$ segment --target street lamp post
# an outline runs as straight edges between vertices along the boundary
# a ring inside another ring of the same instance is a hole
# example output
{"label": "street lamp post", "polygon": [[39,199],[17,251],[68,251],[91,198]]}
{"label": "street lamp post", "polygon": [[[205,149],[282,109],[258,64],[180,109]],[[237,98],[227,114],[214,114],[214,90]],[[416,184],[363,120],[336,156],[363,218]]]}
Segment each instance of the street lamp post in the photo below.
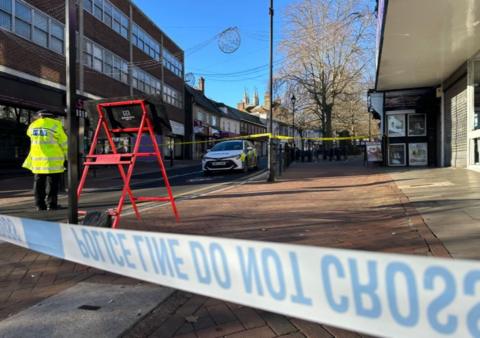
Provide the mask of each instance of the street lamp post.
{"label": "street lamp post", "polygon": [[295,108],[296,98],[294,94],[293,93],[291,97],[292,109],[292,150],[293,156],[292,161],[295,160]]}
{"label": "street lamp post", "polygon": [[[274,13],[273,0],[270,0],[269,14],[270,18],[270,43],[269,78],[270,105],[269,110],[269,131],[273,137],[273,74],[273,19]],[[268,143],[269,150],[268,152],[269,156],[268,160],[269,170],[268,182],[275,182],[275,171],[273,157],[273,141],[272,137],[269,137],[269,145]]]}
{"label": "street lamp post", "polygon": [[78,224],[78,201],[77,197],[78,175],[78,159],[79,155],[78,142],[79,120],[76,111],[76,41],[77,19],[77,10],[75,0],[65,0],[66,41],[65,51],[66,57],[66,96],[67,118],[68,140],[68,220],[70,224]]}

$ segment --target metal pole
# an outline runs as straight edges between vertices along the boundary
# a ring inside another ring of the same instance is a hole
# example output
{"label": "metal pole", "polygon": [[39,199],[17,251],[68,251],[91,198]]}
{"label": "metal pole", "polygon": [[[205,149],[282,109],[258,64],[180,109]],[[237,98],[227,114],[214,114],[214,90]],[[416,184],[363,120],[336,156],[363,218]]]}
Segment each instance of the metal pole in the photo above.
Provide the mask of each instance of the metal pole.
{"label": "metal pole", "polygon": [[293,101],[292,104],[292,145],[295,146],[295,119],[294,121],[295,115],[295,101]]}
{"label": "metal pole", "polygon": [[370,112],[368,116],[369,120],[369,124],[368,126],[369,134],[369,139],[370,143],[372,141],[371,126],[371,114]]}
{"label": "metal pole", "polygon": [[[270,6],[269,10],[270,20],[270,62],[269,69],[270,73],[269,80],[270,103],[269,112],[269,128],[271,135],[273,137],[273,19],[274,13],[273,0],[270,0]],[[269,169],[269,173],[268,182],[275,182],[275,170],[273,160],[273,148],[272,137],[269,138]]]}
{"label": "metal pole", "polygon": [[66,98],[68,138],[68,220],[70,224],[78,224],[78,201],[77,197],[78,175],[78,154],[79,156],[78,145],[79,119],[76,114],[76,44],[77,14],[75,0],[66,0],[66,11],[65,15],[66,21],[66,43],[65,47],[66,63]]}
{"label": "metal pole", "polygon": [[130,0],[129,2],[129,17],[128,26],[129,56],[128,73],[129,95],[133,96],[133,63],[133,24],[132,26],[133,18],[133,13],[132,4]]}

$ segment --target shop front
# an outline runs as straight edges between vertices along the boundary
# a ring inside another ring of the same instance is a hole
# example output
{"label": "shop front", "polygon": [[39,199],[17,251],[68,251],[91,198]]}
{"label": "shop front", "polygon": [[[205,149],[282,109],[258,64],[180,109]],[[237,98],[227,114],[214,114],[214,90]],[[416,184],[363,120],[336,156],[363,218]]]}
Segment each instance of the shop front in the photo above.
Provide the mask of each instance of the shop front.
{"label": "shop front", "polygon": [[193,136],[193,159],[201,159],[206,152],[208,146],[207,143],[209,136],[209,126],[202,121],[198,120],[194,120]]}
{"label": "shop front", "polygon": [[375,89],[375,100],[380,95],[383,101],[382,109],[383,125],[383,146],[385,164],[391,166],[448,166],[480,170],[480,24],[480,12],[473,7],[475,1],[463,0],[449,0],[440,2],[436,0],[378,0],[377,61],[377,69]]}
{"label": "shop front", "polygon": [[169,158],[173,155],[174,159],[184,159],[185,154],[184,152],[185,146],[184,141],[185,143],[185,128],[183,124],[176,121],[170,120],[170,124],[172,129],[172,133],[170,135],[163,137],[162,144],[162,150],[165,158]]}
{"label": "shop front", "polygon": [[416,90],[393,91],[384,93],[385,131],[384,129],[385,141],[385,157],[387,166],[436,166],[436,129],[437,123],[440,119],[439,101],[435,96],[435,92],[431,89],[414,89]]}

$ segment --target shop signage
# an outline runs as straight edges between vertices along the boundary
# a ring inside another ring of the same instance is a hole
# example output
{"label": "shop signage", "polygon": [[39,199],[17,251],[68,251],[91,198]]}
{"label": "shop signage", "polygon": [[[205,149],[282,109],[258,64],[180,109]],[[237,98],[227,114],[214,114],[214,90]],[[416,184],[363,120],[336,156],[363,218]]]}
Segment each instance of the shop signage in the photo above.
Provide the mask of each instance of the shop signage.
{"label": "shop signage", "polygon": [[368,162],[379,162],[383,161],[382,150],[382,146],[381,142],[366,142],[366,144],[367,158]]}
{"label": "shop signage", "polygon": [[183,124],[172,120],[170,120],[170,124],[172,129],[172,133],[175,135],[179,135],[184,136],[185,134],[185,129]]}

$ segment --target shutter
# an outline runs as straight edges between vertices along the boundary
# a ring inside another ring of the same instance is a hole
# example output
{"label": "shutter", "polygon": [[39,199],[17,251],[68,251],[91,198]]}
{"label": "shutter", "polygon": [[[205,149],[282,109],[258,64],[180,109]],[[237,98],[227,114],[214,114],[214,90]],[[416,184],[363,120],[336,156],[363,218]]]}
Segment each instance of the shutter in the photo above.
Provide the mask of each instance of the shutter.
{"label": "shutter", "polygon": [[446,163],[450,163],[451,166],[456,167],[467,167],[467,101],[467,79],[465,75],[446,91],[445,110],[445,133],[446,131],[445,139]]}

